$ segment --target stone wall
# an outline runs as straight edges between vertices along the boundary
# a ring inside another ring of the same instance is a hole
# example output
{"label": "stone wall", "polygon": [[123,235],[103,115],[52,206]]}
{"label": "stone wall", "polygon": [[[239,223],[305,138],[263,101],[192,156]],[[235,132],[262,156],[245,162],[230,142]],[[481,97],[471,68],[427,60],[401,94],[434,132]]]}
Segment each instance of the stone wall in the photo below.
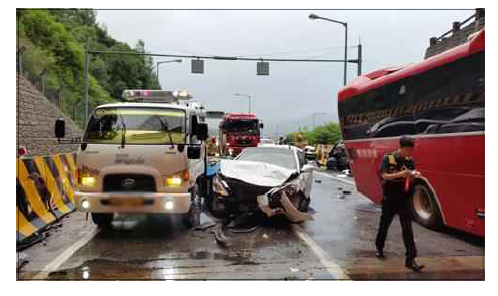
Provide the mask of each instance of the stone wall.
{"label": "stone wall", "polygon": [[434,37],[430,39],[430,45],[427,49],[425,55],[425,59],[443,52],[447,50],[467,42],[468,36],[484,28],[485,22],[484,13],[484,9],[476,9],[476,15],[475,20],[464,27],[460,27],[459,23],[455,22],[453,25],[452,33],[450,33],[449,37],[445,37],[440,40]]}
{"label": "stone wall", "polygon": [[[60,110],[53,104],[33,85],[23,76],[17,73],[16,116],[16,127],[17,131],[16,142],[16,155],[17,153],[17,147],[26,147],[28,151],[28,156],[41,155],[47,155],[77,151],[77,145],[59,144],[54,135],[54,130],[55,120],[61,116]],[[64,116],[66,123],[66,138],[82,136],[82,130],[69,118]]]}

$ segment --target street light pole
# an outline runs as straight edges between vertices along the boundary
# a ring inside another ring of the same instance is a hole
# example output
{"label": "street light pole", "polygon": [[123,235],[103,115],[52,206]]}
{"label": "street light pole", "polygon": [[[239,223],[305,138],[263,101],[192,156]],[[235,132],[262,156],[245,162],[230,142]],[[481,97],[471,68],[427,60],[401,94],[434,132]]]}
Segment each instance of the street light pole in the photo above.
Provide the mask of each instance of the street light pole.
{"label": "street light pole", "polygon": [[162,61],[156,62],[156,78],[159,84],[160,84],[159,81],[159,66],[160,64],[174,62],[180,63],[183,61],[180,59],[176,59],[174,60]]}
{"label": "street light pole", "polygon": [[251,112],[251,96],[247,94],[234,93],[236,94],[233,94],[236,96],[240,96],[248,98],[249,102],[249,115]]}
{"label": "street light pole", "polygon": [[315,14],[311,14],[310,13],[309,18],[313,20],[316,19],[320,19],[336,23],[343,25],[345,29],[345,43],[344,62],[344,85],[346,85],[347,81],[347,61],[348,35],[348,30],[347,23],[323,17],[321,17]]}

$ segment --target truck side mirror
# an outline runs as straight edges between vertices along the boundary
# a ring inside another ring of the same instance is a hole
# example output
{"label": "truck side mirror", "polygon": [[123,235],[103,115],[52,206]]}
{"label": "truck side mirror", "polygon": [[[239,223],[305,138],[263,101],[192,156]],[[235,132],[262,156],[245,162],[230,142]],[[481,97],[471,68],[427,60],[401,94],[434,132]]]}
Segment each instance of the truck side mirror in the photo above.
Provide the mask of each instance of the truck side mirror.
{"label": "truck side mirror", "polygon": [[199,140],[204,141],[208,138],[208,124],[206,123],[198,123],[197,126],[197,136]]}
{"label": "truck side mirror", "polygon": [[65,136],[65,122],[63,118],[58,118],[55,123],[55,137],[58,138],[64,138]]}
{"label": "truck side mirror", "polygon": [[199,159],[201,154],[201,146],[188,146],[187,151],[187,155],[188,159]]}
{"label": "truck side mirror", "polygon": [[263,123],[259,123],[261,124],[259,125],[262,130],[264,128],[264,124]]}

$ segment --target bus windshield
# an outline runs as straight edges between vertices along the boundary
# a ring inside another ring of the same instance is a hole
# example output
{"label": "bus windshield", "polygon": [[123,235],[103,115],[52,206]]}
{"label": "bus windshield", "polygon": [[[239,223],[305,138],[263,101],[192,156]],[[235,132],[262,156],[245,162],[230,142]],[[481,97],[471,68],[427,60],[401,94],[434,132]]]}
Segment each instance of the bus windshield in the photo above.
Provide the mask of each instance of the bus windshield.
{"label": "bus windshield", "polygon": [[124,142],[128,144],[185,144],[186,139],[185,134],[185,111],[176,109],[133,107],[124,107],[122,108],[104,108],[96,109],[92,115],[84,135],[83,142],[87,143],[106,144],[120,144]]}
{"label": "bus windshield", "polygon": [[251,134],[259,134],[258,124],[258,120],[251,119],[247,120],[233,120],[227,121],[226,128],[227,132],[239,132]]}

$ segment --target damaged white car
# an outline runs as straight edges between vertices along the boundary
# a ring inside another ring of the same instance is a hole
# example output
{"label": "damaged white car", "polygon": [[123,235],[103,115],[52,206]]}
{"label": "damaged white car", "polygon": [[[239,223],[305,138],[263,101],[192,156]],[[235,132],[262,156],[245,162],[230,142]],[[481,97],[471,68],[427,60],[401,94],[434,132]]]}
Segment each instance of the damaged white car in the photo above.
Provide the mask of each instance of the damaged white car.
{"label": "damaged white car", "polygon": [[213,192],[206,200],[205,205],[213,217],[220,218],[228,218],[256,212],[262,213],[266,216],[285,215],[291,222],[299,222],[313,219],[311,215],[307,213],[310,200],[311,189],[313,182],[313,174],[314,166],[306,163],[303,151],[295,146],[281,145],[277,145],[269,147],[256,147],[246,148],[235,160],[221,160],[220,169],[213,180]]}

